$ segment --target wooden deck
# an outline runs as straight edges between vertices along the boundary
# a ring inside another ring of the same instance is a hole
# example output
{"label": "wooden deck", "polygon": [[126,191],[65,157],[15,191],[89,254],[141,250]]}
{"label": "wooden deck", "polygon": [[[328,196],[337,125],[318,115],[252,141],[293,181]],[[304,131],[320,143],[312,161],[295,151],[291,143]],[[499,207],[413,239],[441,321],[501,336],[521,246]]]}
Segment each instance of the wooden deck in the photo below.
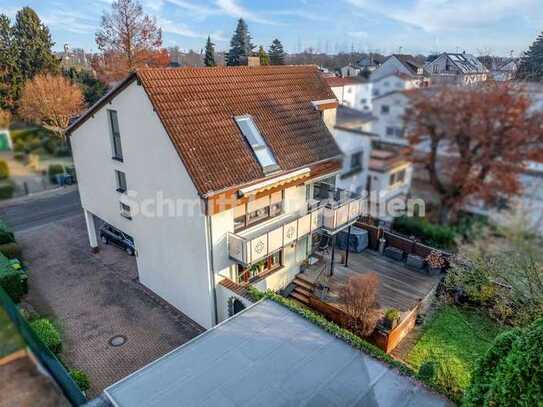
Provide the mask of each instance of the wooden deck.
{"label": "wooden deck", "polygon": [[[380,282],[378,294],[378,302],[381,309],[396,308],[403,312],[407,311],[413,308],[419,299],[426,297],[437,285],[442,276],[431,276],[409,269],[400,263],[382,256],[378,253],[368,249],[360,253],[349,253],[349,268],[344,267],[340,262],[343,252],[336,249],[335,258],[334,275],[328,279],[329,293],[323,300],[331,304],[339,305],[339,294],[341,287],[345,285],[351,276],[361,273],[376,272],[380,278]],[[318,263],[312,266],[304,274],[304,278],[310,281],[315,281],[319,272],[323,267],[325,261],[326,269],[323,274],[328,274],[330,269],[330,257],[325,257]]]}

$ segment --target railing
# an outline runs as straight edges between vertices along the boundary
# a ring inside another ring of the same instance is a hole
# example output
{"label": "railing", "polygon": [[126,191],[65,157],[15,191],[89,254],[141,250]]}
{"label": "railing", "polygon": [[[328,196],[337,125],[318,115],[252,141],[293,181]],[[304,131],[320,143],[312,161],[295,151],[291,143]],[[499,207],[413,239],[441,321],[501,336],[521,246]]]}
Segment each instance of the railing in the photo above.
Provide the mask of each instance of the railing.
{"label": "railing", "polygon": [[345,192],[338,199],[337,195],[332,198],[323,199],[316,201],[306,210],[301,213],[297,213],[292,216],[258,229],[258,231],[246,232],[238,234],[228,233],[228,243],[229,257],[240,264],[247,266],[253,264],[286,246],[294,243],[298,240],[320,229],[328,234],[335,234],[356,221],[361,214],[362,204],[359,196]]}

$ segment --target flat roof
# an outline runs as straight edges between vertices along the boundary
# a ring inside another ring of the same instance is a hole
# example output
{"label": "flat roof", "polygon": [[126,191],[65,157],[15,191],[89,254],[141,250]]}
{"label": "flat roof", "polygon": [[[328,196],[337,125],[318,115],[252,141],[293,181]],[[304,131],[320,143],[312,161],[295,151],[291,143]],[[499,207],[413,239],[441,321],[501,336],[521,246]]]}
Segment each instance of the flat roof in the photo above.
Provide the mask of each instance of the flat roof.
{"label": "flat roof", "polygon": [[386,365],[359,351],[282,306],[269,300],[264,300],[254,305],[147,366],[106,389],[105,393],[114,405],[123,407],[154,406],[166,407],[183,405],[192,406],[347,406],[353,405],[374,406],[441,406],[452,405],[448,400],[427,390],[410,378],[400,375]]}

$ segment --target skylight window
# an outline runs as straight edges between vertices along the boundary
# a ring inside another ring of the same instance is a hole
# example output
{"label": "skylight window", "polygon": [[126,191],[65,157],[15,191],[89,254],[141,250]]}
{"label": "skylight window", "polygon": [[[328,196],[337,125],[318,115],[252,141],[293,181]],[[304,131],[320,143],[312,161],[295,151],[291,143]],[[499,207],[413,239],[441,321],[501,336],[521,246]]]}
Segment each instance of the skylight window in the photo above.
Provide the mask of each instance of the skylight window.
{"label": "skylight window", "polygon": [[265,142],[261,134],[256,125],[250,116],[236,116],[235,120],[243,135],[251,147],[256,157],[264,172],[267,173],[280,169],[273,155],[268,146]]}

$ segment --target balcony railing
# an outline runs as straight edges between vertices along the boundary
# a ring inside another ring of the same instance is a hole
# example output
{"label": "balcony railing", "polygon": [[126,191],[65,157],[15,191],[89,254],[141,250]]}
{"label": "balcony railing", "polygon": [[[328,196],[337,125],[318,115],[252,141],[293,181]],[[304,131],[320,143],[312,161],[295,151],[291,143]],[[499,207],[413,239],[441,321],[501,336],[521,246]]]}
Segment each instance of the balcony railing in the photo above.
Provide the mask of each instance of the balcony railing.
{"label": "balcony railing", "polygon": [[293,243],[302,238],[320,230],[332,235],[347,227],[356,221],[361,214],[362,204],[359,196],[345,191],[331,190],[316,191],[316,199],[310,203],[308,209],[302,212],[295,213],[288,217],[272,223],[265,227],[252,231],[243,232],[238,234],[228,233],[228,243],[229,257],[240,264],[247,266],[257,262],[286,246]]}

